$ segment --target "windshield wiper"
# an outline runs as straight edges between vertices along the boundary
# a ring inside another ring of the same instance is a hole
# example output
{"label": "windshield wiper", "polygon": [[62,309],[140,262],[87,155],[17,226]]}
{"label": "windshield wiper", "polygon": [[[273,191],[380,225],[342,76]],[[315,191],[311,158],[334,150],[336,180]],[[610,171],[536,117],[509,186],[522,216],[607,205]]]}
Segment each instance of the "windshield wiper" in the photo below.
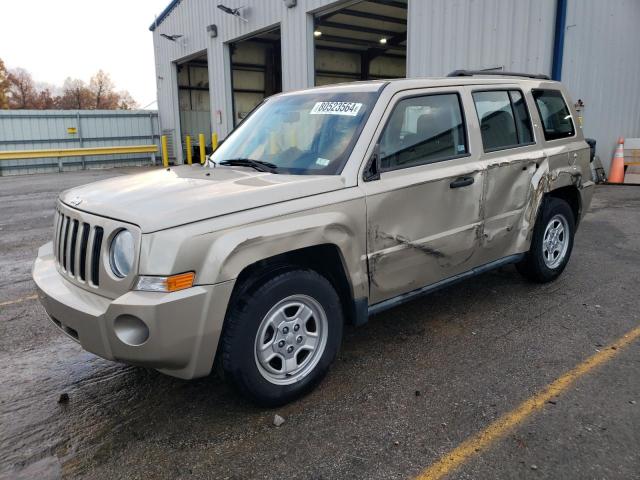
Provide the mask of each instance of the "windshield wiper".
{"label": "windshield wiper", "polygon": [[262,161],[245,158],[239,158],[237,159],[232,159],[224,160],[219,162],[220,165],[233,166],[242,166],[254,168],[256,170],[262,172],[277,173],[277,166],[269,162]]}

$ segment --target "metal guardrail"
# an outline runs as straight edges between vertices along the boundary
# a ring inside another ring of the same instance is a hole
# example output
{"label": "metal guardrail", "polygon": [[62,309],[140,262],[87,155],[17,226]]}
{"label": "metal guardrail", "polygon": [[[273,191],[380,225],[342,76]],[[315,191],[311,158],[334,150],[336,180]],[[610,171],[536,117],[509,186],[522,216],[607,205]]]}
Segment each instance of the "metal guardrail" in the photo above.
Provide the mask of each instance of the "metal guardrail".
{"label": "metal guardrail", "polygon": [[20,150],[8,151],[0,151],[0,160],[36,159],[41,158],[81,157],[82,156],[107,155],[122,154],[145,153],[157,153],[158,149],[157,145],[141,145],[137,146],[94,147],[81,148],[63,149]]}
{"label": "metal guardrail", "polygon": [[80,110],[74,111],[50,110],[46,111],[20,110],[0,110],[0,176],[24,173],[40,173],[106,166],[116,166],[156,164],[159,156],[160,142],[160,127],[157,111],[120,111]]}

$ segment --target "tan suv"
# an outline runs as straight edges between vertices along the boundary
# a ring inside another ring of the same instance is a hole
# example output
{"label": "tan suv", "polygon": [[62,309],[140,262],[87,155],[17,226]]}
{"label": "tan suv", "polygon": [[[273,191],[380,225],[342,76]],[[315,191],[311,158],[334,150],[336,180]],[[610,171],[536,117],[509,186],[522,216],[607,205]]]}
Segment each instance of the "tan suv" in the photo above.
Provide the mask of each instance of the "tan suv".
{"label": "tan suv", "polygon": [[208,375],[214,367],[251,399],[263,405],[279,405],[300,396],[319,382],[338,353],[345,321],[361,325],[373,314],[462,279],[513,262],[527,278],[543,283],[557,278],[568,262],[578,221],[590,204],[593,187],[589,165],[590,150],[575,122],[576,115],[562,85],[539,75],[480,75],[461,70],[446,78],[359,82],[286,93],[266,99],[222,144],[205,165],[183,166],[101,181],[61,193],[56,209],[54,240],[40,248],[32,273],[43,305],[54,323],[87,350],[105,358],[148,367],[185,379]]}

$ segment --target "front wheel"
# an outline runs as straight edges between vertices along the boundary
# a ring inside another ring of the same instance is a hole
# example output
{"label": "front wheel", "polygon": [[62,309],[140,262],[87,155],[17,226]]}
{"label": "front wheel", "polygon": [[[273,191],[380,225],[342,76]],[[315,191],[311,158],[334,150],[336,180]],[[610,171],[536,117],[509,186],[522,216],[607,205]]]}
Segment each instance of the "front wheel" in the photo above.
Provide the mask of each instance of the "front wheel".
{"label": "front wheel", "polygon": [[343,321],[342,308],[336,291],[326,278],[311,270],[293,270],[278,274],[261,285],[256,285],[241,295],[232,307],[229,313],[222,345],[222,366],[225,376],[246,396],[258,404],[268,406],[281,405],[301,396],[310,390],[323,378],[336,355],[341,342]]}
{"label": "front wheel", "polygon": [[575,221],[572,209],[564,200],[553,197],[546,197],[540,210],[534,229],[531,246],[525,257],[517,266],[518,271],[529,280],[544,283],[554,280],[560,275],[568,263],[572,250],[575,231]]}

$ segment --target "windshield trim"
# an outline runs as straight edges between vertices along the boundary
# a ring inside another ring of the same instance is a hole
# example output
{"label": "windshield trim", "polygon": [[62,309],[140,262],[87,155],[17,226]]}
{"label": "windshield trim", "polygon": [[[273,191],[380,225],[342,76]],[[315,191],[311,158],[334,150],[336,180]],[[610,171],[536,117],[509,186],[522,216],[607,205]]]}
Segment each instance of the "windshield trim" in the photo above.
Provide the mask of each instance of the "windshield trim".
{"label": "windshield trim", "polygon": [[380,85],[380,86],[377,90],[373,92],[374,96],[373,97],[374,100],[370,109],[368,109],[358,127],[354,133],[354,138],[350,145],[348,152],[345,151],[344,157],[341,163],[336,170],[335,175],[341,175],[343,171],[350,159],[364,129],[369,120],[370,116],[378,102],[382,92],[390,82],[386,81]]}

